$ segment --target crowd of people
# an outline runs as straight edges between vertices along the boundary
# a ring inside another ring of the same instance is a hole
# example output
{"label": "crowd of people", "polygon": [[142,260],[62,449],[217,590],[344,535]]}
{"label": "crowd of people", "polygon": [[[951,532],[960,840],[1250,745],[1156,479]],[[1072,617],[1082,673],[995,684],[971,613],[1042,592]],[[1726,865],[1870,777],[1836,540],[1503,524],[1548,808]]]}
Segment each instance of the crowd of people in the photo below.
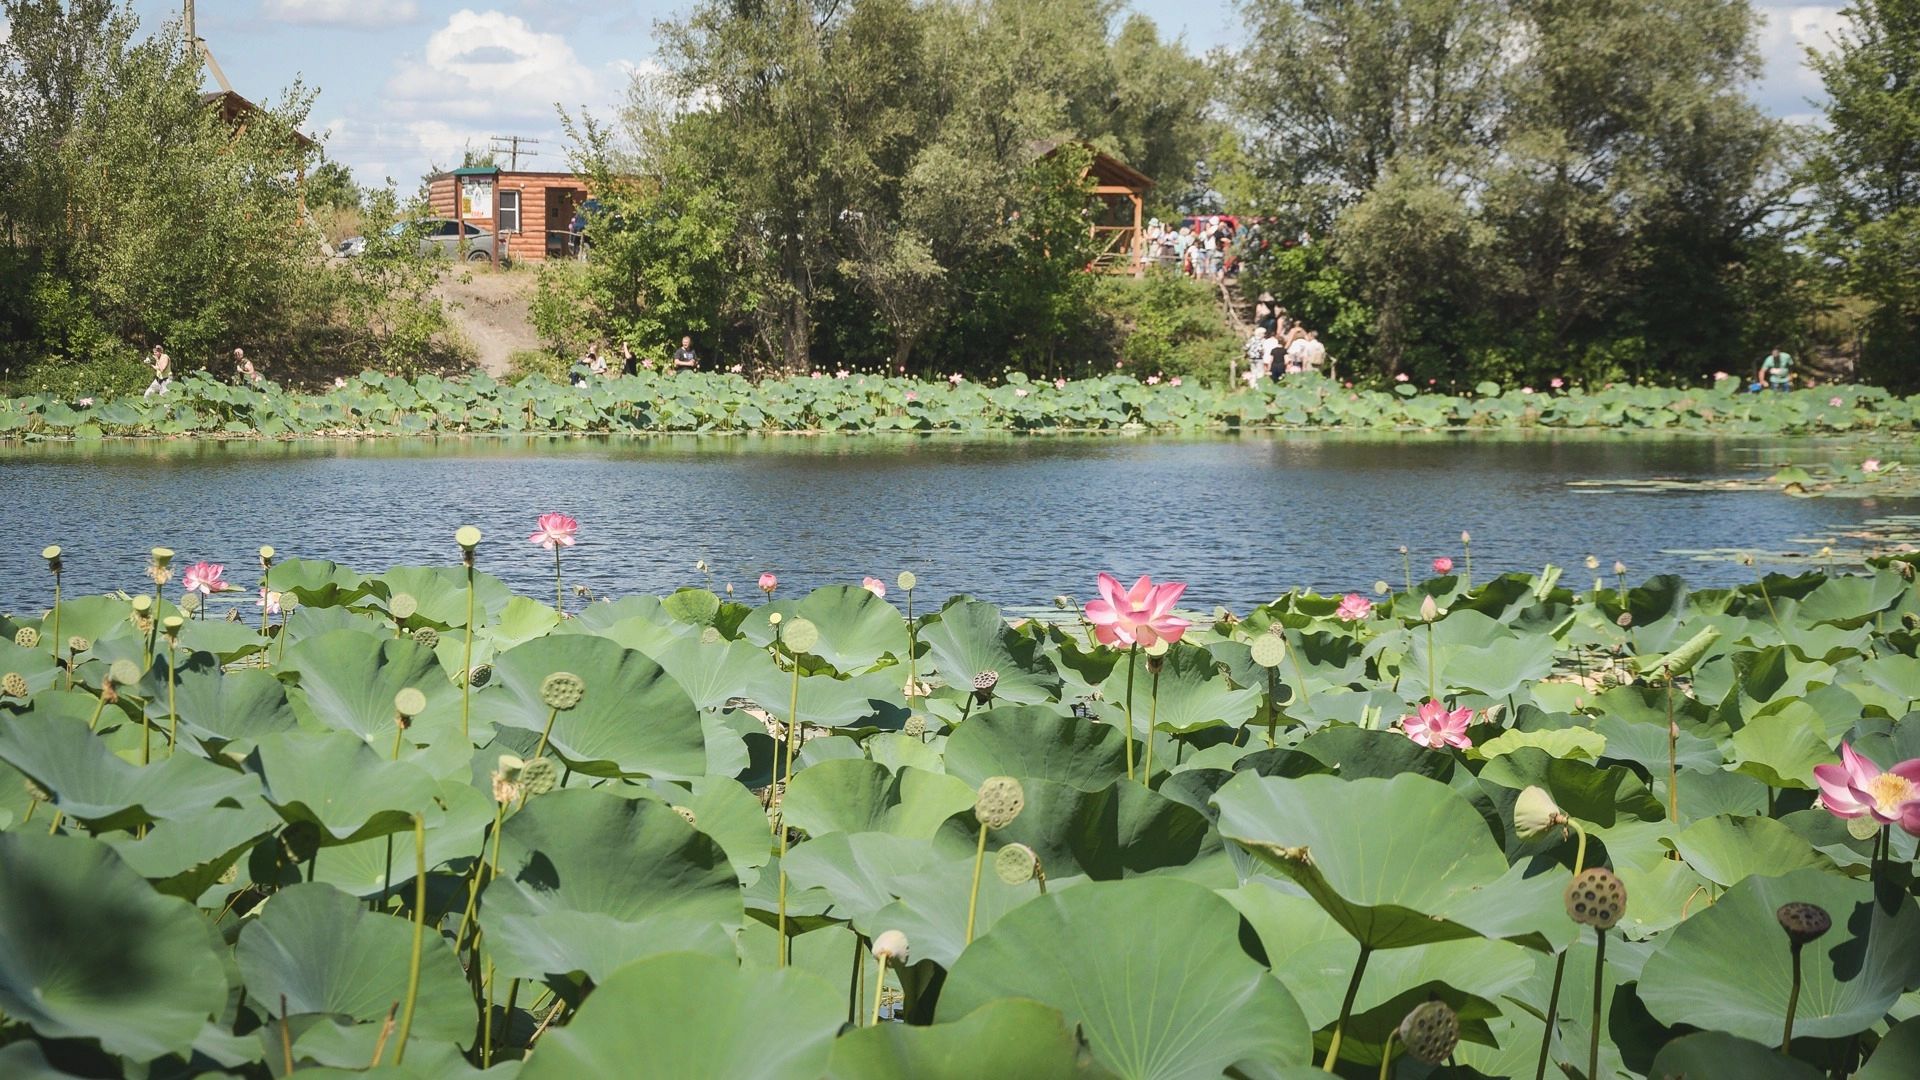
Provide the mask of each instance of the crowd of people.
{"label": "crowd of people", "polygon": [[[569,383],[577,387],[586,385],[590,379],[607,377],[615,373],[613,365],[604,354],[600,344],[589,347],[579,360],[570,368]],[[683,335],[678,348],[670,354],[662,368],[669,373],[698,371],[700,367],[699,355],[694,348],[691,336]],[[635,376],[642,370],[652,370],[655,366],[653,360],[641,357],[634,353],[629,343],[621,342],[618,375]]]}
{"label": "crowd of people", "polygon": [[1245,346],[1247,368],[1243,376],[1250,385],[1257,385],[1261,379],[1299,372],[1321,372],[1329,366],[1326,348],[1318,339],[1317,331],[1308,329],[1290,317],[1286,309],[1278,304],[1270,293],[1262,293],[1256,303],[1254,328]]}
{"label": "crowd of people", "polygon": [[1231,275],[1236,269],[1240,253],[1246,249],[1257,226],[1226,215],[1191,217],[1176,225],[1152,217],[1146,229],[1141,257],[1148,265],[1174,269],[1189,277],[1217,281]]}

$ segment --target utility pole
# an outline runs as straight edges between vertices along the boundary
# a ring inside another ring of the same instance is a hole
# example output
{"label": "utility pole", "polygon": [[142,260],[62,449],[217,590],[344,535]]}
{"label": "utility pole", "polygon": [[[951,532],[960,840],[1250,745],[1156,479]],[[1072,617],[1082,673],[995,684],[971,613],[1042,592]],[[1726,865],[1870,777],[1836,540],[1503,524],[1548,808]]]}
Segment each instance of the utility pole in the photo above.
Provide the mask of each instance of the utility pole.
{"label": "utility pole", "polygon": [[489,153],[507,153],[510,158],[509,171],[518,171],[518,160],[523,153],[530,158],[539,156],[537,151],[520,149],[524,145],[530,146],[539,144],[540,140],[516,135],[490,137]]}
{"label": "utility pole", "polygon": [[198,37],[195,7],[195,0],[184,0],[184,33],[190,53],[198,60],[203,61],[214,76],[216,81],[223,91],[231,93],[233,89],[211,52],[210,48]]}

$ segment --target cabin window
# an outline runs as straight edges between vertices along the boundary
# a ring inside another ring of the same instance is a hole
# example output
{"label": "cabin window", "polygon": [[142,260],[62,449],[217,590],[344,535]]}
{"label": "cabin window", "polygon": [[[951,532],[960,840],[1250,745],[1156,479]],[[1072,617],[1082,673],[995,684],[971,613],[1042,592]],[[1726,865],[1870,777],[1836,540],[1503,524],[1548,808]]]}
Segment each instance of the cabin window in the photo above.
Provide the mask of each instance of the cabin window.
{"label": "cabin window", "polygon": [[499,232],[510,233],[517,233],[521,231],[521,192],[517,190],[502,189],[498,194],[498,215],[497,224]]}

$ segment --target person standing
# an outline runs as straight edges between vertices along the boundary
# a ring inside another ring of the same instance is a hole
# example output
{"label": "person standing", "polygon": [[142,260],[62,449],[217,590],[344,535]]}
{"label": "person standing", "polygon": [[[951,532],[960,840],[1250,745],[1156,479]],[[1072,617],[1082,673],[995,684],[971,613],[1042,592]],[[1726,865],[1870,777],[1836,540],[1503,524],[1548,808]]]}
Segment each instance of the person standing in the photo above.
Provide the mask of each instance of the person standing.
{"label": "person standing", "polygon": [[142,397],[149,397],[157,395],[165,395],[172,385],[170,356],[157,343],[143,362],[152,369],[154,376]]}
{"label": "person standing", "polygon": [[1777,391],[1786,391],[1791,389],[1794,360],[1791,354],[1776,346],[1761,362],[1756,382],[1765,384],[1767,388]]}
{"label": "person standing", "polygon": [[1302,371],[1320,373],[1326,362],[1326,351],[1324,345],[1317,340],[1317,331],[1309,330],[1303,339],[1297,342],[1296,347],[1301,351],[1299,360]]}
{"label": "person standing", "polygon": [[692,371],[697,371],[699,367],[699,361],[698,356],[692,345],[692,338],[688,335],[683,335],[680,346],[674,353],[672,357],[672,368],[673,372]]}
{"label": "person standing", "polygon": [[241,385],[252,385],[261,383],[264,379],[251,360],[245,356],[243,348],[236,347],[232,353],[235,369],[236,377]]}
{"label": "person standing", "polygon": [[632,351],[630,343],[623,340],[621,344],[622,364],[622,375],[627,376],[635,376],[638,372],[638,358]]}

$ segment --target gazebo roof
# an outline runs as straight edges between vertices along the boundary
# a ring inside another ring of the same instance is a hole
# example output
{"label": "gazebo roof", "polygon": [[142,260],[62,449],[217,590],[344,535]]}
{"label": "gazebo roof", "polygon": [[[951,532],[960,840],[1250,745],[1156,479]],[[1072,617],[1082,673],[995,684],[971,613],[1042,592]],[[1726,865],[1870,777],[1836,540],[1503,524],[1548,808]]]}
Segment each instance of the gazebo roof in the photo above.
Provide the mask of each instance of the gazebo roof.
{"label": "gazebo roof", "polygon": [[1088,171],[1100,185],[1125,188],[1141,191],[1154,187],[1155,183],[1151,178],[1089,143],[1077,140],[1051,139],[1033,141],[1028,146],[1037,160],[1052,157],[1067,145],[1077,145],[1092,155]]}

